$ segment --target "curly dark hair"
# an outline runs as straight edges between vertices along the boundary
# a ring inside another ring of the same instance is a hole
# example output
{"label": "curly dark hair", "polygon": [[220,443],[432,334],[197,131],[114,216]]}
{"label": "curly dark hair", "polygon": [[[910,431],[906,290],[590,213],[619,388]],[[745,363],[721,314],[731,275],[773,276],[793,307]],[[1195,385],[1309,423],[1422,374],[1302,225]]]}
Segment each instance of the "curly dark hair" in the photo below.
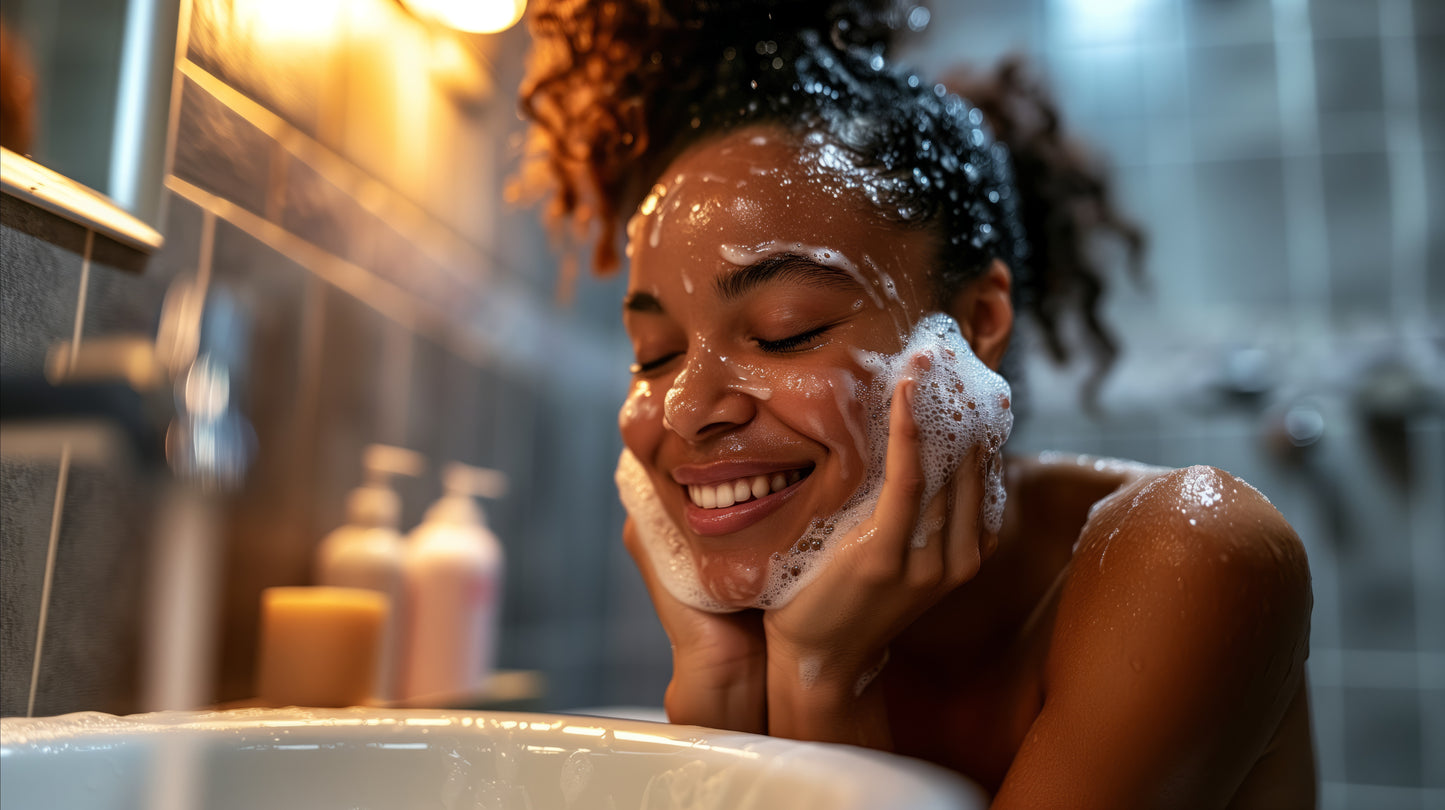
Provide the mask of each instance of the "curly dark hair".
{"label": "curly dark hair", "polygon": [[1118,350],[1098,314],[1105,277],[1093,242],[1103,234],[1122,239],[1137,273],[1144,238],[1115,211],[1105,174],[1083,148],[1063,135],[1056,106],[1016,57],[1006,60],[991,74],[960,73],[950,81],[957,94],[889,62],[887,53],[911,6],[887,0],[542,0],[530,16],[534,43],[522,89],[522,110],[533,122],[519,187],[534,195],[551,191],[550,218],[558,225],[572,225],[574,239],[595,241],[593,269],[603,275],[619,267],[617,241],[623,220],[670,161],[694,142],[743,126],[769,122],[799,134],[819,132],[877,178],[871,197],[879,214],[906,226],[934,229],[940,238],[936,278],[940,303],[998,259],[1010,266],[1018,306],[1034,317],[1056,362],[1072,355],[1060,334],[1061,319],[1072,308],[1080,309],[1098,365],[1087,392],[1090,398]]}

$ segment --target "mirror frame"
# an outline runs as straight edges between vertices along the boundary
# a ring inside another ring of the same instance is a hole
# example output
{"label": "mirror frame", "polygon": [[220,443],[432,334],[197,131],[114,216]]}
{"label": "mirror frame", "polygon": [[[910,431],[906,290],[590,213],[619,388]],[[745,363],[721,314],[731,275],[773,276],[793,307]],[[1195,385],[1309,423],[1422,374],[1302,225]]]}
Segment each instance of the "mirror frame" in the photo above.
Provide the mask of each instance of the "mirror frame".
{"label": "mirror frame", "polygon": [[130,247],[146,252],[155,252],[163,246],[164,238],[157,230],[94,190],[8,149],[0,148],[0,184],[4,193],[94,230]]}

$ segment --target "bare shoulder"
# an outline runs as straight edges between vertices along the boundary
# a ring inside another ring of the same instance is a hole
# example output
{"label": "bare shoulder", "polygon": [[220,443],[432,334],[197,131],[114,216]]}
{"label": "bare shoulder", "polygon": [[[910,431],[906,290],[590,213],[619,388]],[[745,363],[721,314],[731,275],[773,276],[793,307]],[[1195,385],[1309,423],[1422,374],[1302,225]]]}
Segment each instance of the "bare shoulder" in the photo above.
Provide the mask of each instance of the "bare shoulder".
{"label": "bare shoulder", "polygon": [[1045,703],[1005,783],[1001,806],[1037,806],[1065,796],[1080,800],[1077,785],[1090,784],[1090,799],[1073,806],[1225,806],[1264,760],[1288,710],[1303,687],[1311,598],[1307,561],[1299,538],[1267,498],[1241,479],[1216,468],[1199,466],[1132,476],[1092,506],[1062,582],[1045,665]]}
{"label": "bare shoulder", "polygon": [[1221,587],[1229,591],[1265,589],[1277,592],[1268,605],[1256,604],[1254,608],[1302,608],[1307,612],[1309,605],[1308,568],[1304,547],[1291,526],[1263,494],[1242,479],[1212,466],[1195,466],[1140,475],[1094,505],[1078,540],[1072,579],[1081,587],[1127,583],[1135,590],[1149,591],[1156,575],[1172,573],[1166,585],[1176,589],[1181,584],[1207,589]]}

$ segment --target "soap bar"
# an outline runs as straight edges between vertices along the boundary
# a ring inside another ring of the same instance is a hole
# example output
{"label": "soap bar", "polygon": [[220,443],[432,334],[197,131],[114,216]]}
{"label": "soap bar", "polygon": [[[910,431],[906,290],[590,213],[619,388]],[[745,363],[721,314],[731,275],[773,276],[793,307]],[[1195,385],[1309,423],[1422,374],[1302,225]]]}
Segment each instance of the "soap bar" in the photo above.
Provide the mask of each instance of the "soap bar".
{"label": "soap bar", "polygon": [[365,704],[374,692],[384,630],[391,609],[387,595],[366,589],[334,587],[274,587],[263,590],[258,677],[258,692],[263,701],[274,706],[342,707]]}

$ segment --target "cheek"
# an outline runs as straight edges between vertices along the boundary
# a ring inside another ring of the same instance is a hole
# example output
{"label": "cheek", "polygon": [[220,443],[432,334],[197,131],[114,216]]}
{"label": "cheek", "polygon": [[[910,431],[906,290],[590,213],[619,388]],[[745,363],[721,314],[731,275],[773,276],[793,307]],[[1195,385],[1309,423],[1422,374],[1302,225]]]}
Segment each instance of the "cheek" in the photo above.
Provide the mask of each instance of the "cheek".
{"label": "cheek", "polygon": [[619,413],[619,428],[625,445],[640,459],[647,459],[660,440],[663,428],[662,419],[661,399],[649,381],[643,380],[635,382]]}
{"label": "cheek", "polygon": [[773,386],[772,408],[779,418],[799,433],[827,448],[830,455],[829,469],[820,471],[833,477],[845,497],[860,485],[867,470],[871,449],[869,434],[869,410],[864,401],[868,386],[860,370],[833,367],[809,372],[793,372]]}

